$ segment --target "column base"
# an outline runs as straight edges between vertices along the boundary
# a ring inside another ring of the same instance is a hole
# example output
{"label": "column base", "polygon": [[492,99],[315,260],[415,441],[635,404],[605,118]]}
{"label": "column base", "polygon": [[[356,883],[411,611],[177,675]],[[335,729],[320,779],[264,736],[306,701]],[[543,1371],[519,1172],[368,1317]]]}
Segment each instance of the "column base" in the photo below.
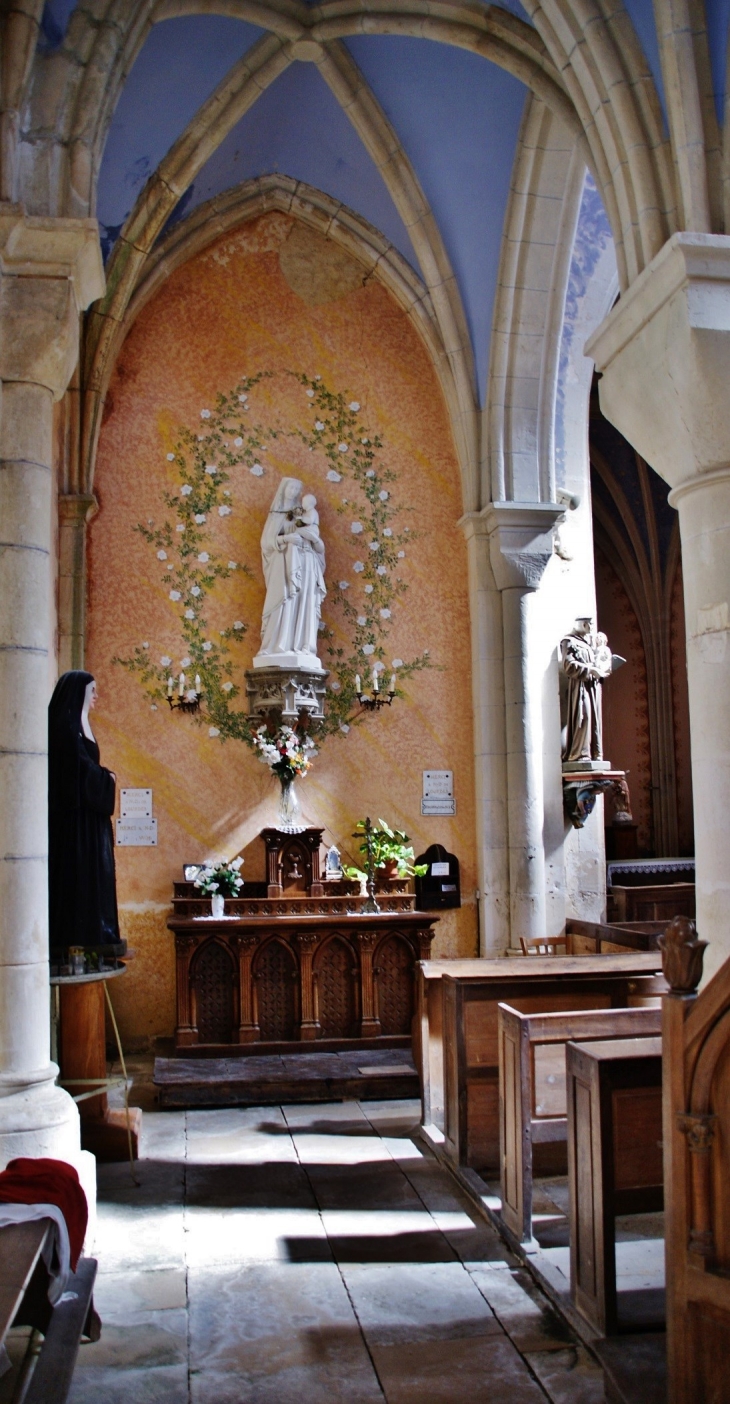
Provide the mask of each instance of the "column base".
{"label": "column base", "polygon": [[66,1091],[55,1084],[58,1069],[55,1064],[49,1064],[47,1072],[36,1076],[33,1082],[0,1075],[0,1169],[15,1157],[52,1157],[77,1165],[81,1151],[79,1114],[76,1104]]}

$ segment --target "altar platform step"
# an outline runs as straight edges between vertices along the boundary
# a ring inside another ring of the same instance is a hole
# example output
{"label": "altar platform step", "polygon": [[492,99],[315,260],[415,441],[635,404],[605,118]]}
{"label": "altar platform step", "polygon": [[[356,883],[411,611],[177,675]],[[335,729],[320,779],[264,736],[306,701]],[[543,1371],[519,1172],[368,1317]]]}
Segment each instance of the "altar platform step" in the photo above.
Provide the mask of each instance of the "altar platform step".
{"label": "altar platform step", "polygon": [[419,1097],[419,1079],[409,1049],[374,1049],[361,1047],[335,1052],[306,1051],[267,1056],[186,1058],[155,1058],[154,1081],[160,1106],[164,1108],[305,1103],[347,1100],[383,1100]]}

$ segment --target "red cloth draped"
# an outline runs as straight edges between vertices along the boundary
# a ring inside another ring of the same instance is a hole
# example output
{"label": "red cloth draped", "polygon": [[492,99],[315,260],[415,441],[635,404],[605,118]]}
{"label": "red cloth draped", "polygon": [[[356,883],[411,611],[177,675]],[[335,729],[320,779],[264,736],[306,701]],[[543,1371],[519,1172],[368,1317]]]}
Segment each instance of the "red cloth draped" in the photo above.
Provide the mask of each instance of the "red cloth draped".
{"label": "red cloth draped", "polygon": [[57,1205],[65,1219],[69,1235],[71,1267],[74,1272],[83,1246],[88,1218],[88,1206],[76,1169],[68,1163],[48,1158],[18,1158],[8,1163],[6,1170],[0,1173],[0,1203],[36,1204],[40,1203]]}

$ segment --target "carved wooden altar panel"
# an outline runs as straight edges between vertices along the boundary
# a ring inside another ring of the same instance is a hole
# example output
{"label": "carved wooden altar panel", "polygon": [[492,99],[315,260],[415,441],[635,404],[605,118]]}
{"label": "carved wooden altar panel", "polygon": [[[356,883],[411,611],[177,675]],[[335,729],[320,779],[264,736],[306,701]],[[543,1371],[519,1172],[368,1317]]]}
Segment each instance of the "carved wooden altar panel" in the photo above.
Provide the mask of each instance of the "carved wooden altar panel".
{"label": "carved wooden altar panel", "polygon": [[376,1009],[383,1035],[406,1034],[410,1032],[414,1009],[415,990],[414,985],[414,964],[408,943],[396,934],[389,936],[382,942],[376,953],[374,966],[376,997]]}
{"label": "carved wooden altar panel", "polygon": [[219,942],[212,940],[201,947],[197,953],[191,967],[191,977],[193,1021],[198,1033],[199,1041],[204,1043],[223,1044],[232,1042],[235,1013],[234,1008],[235,976],[233,963],[229,950]]}
{"label": "carved wooden altar panel", "polygon": [[412,911],[387,910],[378,914],[334,913],[329,904],[324,915],[314,913],[310,899],[302,899],[297,913],[293,901],[285,903],[281,915],[265,914],[225,916],[219,920],[175,914],[168,926],[175,934],[177,977],[177,1013],[176,1046],[181,1050],[209,1044],[245,1045],[253,1052],[257,1044],[277,1045],[303,1041],[409,1036],[415,1006],[415,962],[428,958],[437,917]]}
{"label": "carved wooden altar panel", "polygon": [[297,989],[298,973],[296,959],[291,949],[282,941],[274,939],[267,942],[258,953],[253,966],[255,1005],[255,1019],[263,1041],[284,1041],[296,1039],[297,1026]]}
{"label": "carved wooden altar panel", "polygon": [[350,944],[336,935],[324,945],[314,962],[315,998],[315,1009],[321,1037],[342,1039],[357,1036],[355,991],[358,969],[356,958]]}

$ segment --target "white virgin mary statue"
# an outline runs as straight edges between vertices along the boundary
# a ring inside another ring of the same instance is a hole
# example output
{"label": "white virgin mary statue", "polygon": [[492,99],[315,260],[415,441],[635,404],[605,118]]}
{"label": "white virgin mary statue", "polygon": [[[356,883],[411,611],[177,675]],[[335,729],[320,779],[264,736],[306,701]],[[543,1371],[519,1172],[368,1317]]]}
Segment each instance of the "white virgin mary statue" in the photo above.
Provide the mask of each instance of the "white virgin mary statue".
{"label": "white virgin mary statue", "polygon": [[253,661],[254,668],[274,667],[302,669],[308,671],[324,671],[317,655],[317,643],[322,601],[326,594],[324,575],[325,553],[319,530],[319,517],[314,496],[302,493],[302,482],[286,476],[281,481],[271,506],[261,538],[262,563],[266,586],[266,595],[263,612],[260,649]]}

